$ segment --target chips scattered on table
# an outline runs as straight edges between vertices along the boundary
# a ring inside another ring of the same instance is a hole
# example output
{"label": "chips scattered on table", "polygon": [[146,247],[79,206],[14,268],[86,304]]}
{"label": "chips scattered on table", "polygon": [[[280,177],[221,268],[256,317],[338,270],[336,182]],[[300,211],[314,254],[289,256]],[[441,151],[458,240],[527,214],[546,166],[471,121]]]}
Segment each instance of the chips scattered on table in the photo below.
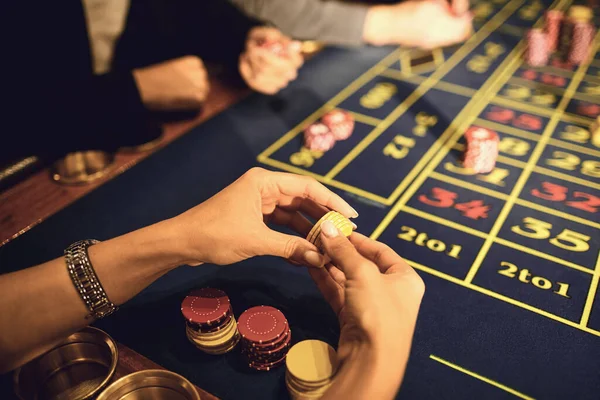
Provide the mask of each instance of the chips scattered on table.
{"label": "chips scattered on table", "polygon": [[338,361],[336,352],[333,347],[326,343],[318,340],[305,340],[294,345],[288,353],[286,361],[286,373],[285,382],[291,398],[294,400],[315,399],[322,397],[330,386],[338,367]]}

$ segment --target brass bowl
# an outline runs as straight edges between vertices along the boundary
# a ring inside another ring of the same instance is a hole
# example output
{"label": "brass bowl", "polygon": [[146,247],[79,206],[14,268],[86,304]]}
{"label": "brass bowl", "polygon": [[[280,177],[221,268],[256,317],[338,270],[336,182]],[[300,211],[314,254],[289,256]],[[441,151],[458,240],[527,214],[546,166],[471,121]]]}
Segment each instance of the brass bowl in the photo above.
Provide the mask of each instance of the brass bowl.
{"label": "brass bowl", "polygon": [[97,397],[97,400],[200,400],[200,397],[193,384],[183,377],[175,373],[165,370],[144,370],[125,376],[113,383]]}
{"label": "brass bowl", "polygon": [[96,328],[88,327],[72,335],[54,348],[17,370],[14,375],[15,391],[20,400],[84,400],[89,399],[96,395],[108,384],[116,369],[118,358],[118,352],[116,344],[110,336],[103,331]]}
{"label": "brass bowl", "polygon": [[99,179],[107,175],[113,169],[115,156],[114,155],[103,151],[97,151],[85,151],[70,153],[63,158],[55,162],[51,168],[51,175],[53,180],[59,183],[70,185],[80,185],[89,183]]}

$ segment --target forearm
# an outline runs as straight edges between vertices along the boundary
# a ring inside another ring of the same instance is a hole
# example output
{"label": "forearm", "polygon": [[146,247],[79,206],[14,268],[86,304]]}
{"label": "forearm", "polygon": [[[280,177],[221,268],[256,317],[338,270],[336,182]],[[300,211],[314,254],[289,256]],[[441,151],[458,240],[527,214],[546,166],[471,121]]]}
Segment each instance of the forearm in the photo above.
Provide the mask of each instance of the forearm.
{"label": "forearm", "polygon": [[[65,261],[62,257],[41,265],[16,272],[0,276],[0,365],[0,372],[8,371],[24,363],[45,351],[70,334],[93,322],[88,316],[89,312],[74,287],[66,267]],[[134,296],[163,274],[186,261],[181,255],[172,220],[159,223],[96,245],[89,248],[89,257],[98,277],[110,300],[117,305],[122,304]]]}
{"label": "forearm", "polygon": [[293,1],[283,0],[230,0],[249,15],[274,25],[284,33],[298,39],[314,39],[333,44],[348,45],[362,45],[362,33],[368,6],[361,4],[349,4],[337,1],[307,0],[297,0]]}
{"label": "forearm", "polygon": [[356,346],[341,358],[339,368],[331,386],[322,398],[323,400],[346,399],[372,399],[385,400],[394,398],[400,386],[408,358],[408,349],[405,345],[399,352],[384,348],[378,350],[367,343]]}

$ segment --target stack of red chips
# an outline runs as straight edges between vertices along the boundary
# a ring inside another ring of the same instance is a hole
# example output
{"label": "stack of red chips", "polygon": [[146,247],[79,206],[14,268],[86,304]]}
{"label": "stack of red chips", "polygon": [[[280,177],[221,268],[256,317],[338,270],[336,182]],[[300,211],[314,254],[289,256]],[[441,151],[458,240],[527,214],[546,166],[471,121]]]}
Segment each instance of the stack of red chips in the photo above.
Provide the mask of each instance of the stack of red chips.
{"label": "stack of red chips", "polygon": [[496,132],[480,127],[470,127],[465,134],[466,146],[463,158],[463,163],[464,167],[472,169],[477,173],[486,173],[490,172],[494,169],[499,150],[499,138]]}
{"label": "stack of red chips", "polygon": [[238,325],[238,329],[241,336],[242,351],[245,355],[251,368],[262,371],[267,371],[277,367],[283,364],[290,346],[291,340],[291,331],[287,320],[281,311],[273,307],[267,306],[257,306],[249,309],[240,315]]}
{"label": "stack of red chips", "polygon": [[353,133],[355,121],[352,115],[346,111],[338,109],[334,109],[323,116],[320,122],[313,123],[304,130],[304,144],[306,148],[316,151],[328,151],[333,147],[336,141],[345,140],[349,138]]}
{"label": "stack of red chips", "polygon": [[527,34],[527,42],[526,61],[529,65],[535,67],[547,65],[550,53],[548,47],[548,41],[547,34],[541,29],[534,28],[529,30]]}
{"label": "stack of red chips", "polygon": [[331,131],[337,141],[342,140],[348,139],[351,135],[354,129],[354,119],[351,114],[346,111],[338,109],[334,109],[323,116],[321,120]]}
{"label": "stack of red chips", "polygon": [[229,298],[222,290],[211,288],[202,288],[191,291],[184,299],[181,306],[181,311],[186,321],[186,334],[189,340],[199,349],[210,354],[223,354],[232,350],[236,345],[240,339],[235,318],[234,318]]}
{"label": "stack of red chips", "polygon": [[310,150],[316,151],[320,151],[324,152],[330,150],[335,144],[336,140],[333,134],[329,128],[324,124],[320,122],[316,122],[308,126],[304,131],[304,146]]}
{"label": "stack of red chips", "polygon": [[559,10],[548,10],[545,14],[545,32],[547,36],[547,45],[549,53],[551,53],[557,50],[560,35],[561,25],[563,17],[563,12]]}
{"label": "stack of red chips", "polygon": [[594,35],[595,31],[594,28],[590,22],[583,20],[574,20],[572,23],[572,36],[568,56],[568,61],[573,64],[577,65],[583,62],[588,56]]}

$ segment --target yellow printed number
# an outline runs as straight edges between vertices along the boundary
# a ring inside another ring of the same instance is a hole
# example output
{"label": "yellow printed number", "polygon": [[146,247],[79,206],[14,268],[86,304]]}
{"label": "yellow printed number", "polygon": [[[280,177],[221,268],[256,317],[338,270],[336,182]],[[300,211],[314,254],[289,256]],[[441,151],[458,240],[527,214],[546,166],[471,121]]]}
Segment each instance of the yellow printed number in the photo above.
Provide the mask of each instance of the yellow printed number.
{"label": "yellow printed number", "polygon": [[516,156],[525,156],[529,152],[530,148],[530,144],[523,140],[516,138],[508,137],[504,137],[499,143],[499,151],[505,153]]}
{"label": "yellow printed number", "polygon": [[583,128],[572,125],[567,125],[564,130],[560,134],[560,138],[566,140],[570,141],[584,144],[588,142],[590,137],[589,131]]}
{"label": "yellow printed number", "polygon": [[490,59],[482,55],[474,55],[467,63],[467,67],[470,71],[481,74],[487,72],[488,69],[491,63]]}
{"label": "yellow printed number", "polygon": [[[504,186],[507,184],[503,180],[510,175],[509,170],[502,168],[496,167],[493,171],[488,174],[478,174],[476,179],[495,185],[500,186]],[[451,162],[444,163],[444,168],[448,171],[461,175],[474,175],[475,173],[472,169],[466,168],[455,164]]]}
{"label": "yellow printed number", "polygon": [[523,236],[536,239],[544,239],[549,238],[551,234],[550,229],[552,228],[552,224],[529,217],[522,219],[525,226],[524,229],[517,225],[513,226],[511,230],[516,233]]}
{"label": "yellow printed number", "polygon": [[551,234],[552,224],[530,217],[523,218],[523,227],[516,225],[511,227],[511,231],[519,235],[535,239],[546,239],[550,238],[549,241],[554,246],[567,250],[578,252],[584,252],[589,250],[589,241],[592,237],[567,229],[565,229],[556,236],[550,239]]}
{"label": "yellow printed number", "polygon": [[577,169],[577,168],[581,163],[581,172],[582,174],[596,178],[600,178],[600,161],[590,160],[581,161],[580,157],[563,151],[554,151],[552,155],[553,158],[546,160],[546,164],[552,166],[563,169],[572,171]]}
{"label": "yellow printed number", "polygon": [[531,103],[543,106],[550,106],[554,104],[557,100],[556,96],[554,94],[538,89],[536,89],[532,95],[531,99]]}
{"label": "yellow printed number", "polygon": [[588,241],[592,238],[586,235],[566,229],[564,229],[560,234],[555,237],[550,239],[550,243],[556,246],[564,249],[573,251],[578,252],[583,252],[589,250],[589,245]]}
{"label": "yellow printed number", "polygon": [[409,153],[410,149],[414,147],[416,143],[414,139],[406,137],[401,135],[397,135],[392,142],[389,143],[384,147],[383,152],[384,155],[391,157],[395,159],[401,159],[406,157]]}
{"label": "yellow printed number", "polygon": [[392,83],[386,82],[382,82],[377,84],[366,94],[360,98],[360,106],[371,109],[375,109],[379,108],[393,96],[397,91],[397,87]]}
{"label": "yellow printed number", "polygon": [[294,153],[290,156],[290,162],[295,165],[304,167],[309,168],[314,164],[315,160],[321,158],[324,152],[316,151],[312,151],[304,147],[298,152]]}

